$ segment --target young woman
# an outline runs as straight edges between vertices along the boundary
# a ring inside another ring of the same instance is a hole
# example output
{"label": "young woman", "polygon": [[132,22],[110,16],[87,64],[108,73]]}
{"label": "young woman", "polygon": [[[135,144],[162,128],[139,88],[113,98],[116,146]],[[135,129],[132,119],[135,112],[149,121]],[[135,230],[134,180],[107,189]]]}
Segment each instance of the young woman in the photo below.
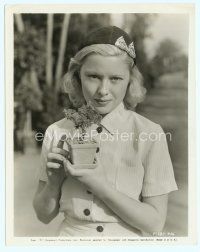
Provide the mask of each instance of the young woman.
{"label": "young woman", "polygon": [[64,87],[75,107],[78,107],[85,103],[89,102],[103,117],[100,128],[93,124],[89,130],[96,132],[96,137],[100,144],[100,150],[97,156],[98,166],[94,169],[74,169],[67,157],[67,147],[64,143],[63,148],[59,148],[59,136],[74,129],[72,123],[65,118],[49,126],[46,132],[43,143],[41,159],[42,162],[38,187],[33,203],[38,219],[47,224],[58,215],[59,211],[64,213],[65,218],[58,231],[58,236],[131,236],[154,235],[162,230],[166,219],[168,199],[168,194],[177,189],[172,166],[164,133],[161,127],[133,111],[137,103],[142,101],[146,92],[142,85],[142,77],[136,65],[136,57],[133,43],[126,32],[114,26],[109,26],[98,29],[90,33],[83,42],[81,48],[70,62],[68,72],[65,77]]}

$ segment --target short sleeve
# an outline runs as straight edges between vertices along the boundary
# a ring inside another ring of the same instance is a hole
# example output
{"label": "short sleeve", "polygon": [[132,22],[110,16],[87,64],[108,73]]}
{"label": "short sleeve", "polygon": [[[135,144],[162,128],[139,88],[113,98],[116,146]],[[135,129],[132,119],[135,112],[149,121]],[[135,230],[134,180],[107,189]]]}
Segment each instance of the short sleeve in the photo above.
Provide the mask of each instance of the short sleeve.
{"label": "short sleeve", "polygon": [[38,180],[47,181],[48,179],[46,172],[47,155],[51,149],[53,144],[53,131],[51,126],[49,126],[46,131],[45,133],[43,142],[42,147],[40,158],[40,165],[38,173]]}
{"label": "short sleeve", "polygon": [[148,144],[147,142],[148,150],[143,160],[144,172],[144,177],[142,191],[142,196],[147,197],[165,194],[169,193],[169,192],[177,190],[177,185],[175,180],[173,168],[170,156],[169,154],[166,136],[160,125],[156,125],[155,130],[148,135]]}

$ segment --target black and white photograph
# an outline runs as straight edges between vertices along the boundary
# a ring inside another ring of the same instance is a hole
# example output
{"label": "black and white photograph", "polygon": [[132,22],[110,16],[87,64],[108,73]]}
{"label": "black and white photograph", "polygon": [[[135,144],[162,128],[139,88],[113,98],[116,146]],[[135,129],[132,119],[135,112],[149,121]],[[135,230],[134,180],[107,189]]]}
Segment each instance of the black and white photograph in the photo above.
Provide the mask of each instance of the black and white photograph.
{"label": "black and white photograph", "polygon": [[[188,201],[193,189],[191,180],[195,167],[190,168],[189,145],[188,105],[189,93],[189,71],[192,60],[190,55],[192,44],[190,29],[192,21],[193,6],[189,5],[183,12],[177,7],[168,11],[166,5],[166,12],[150,9],[150,11],[135,11],[134,6],[125,11],[115,8],[115,11],[97,6],[90,9],[85,7],[82,12],[80,8],[60,7],[59,11],[38,6],[32,11],[28,11],[28,7],[9,11],[9,21],[12,27],[7,50],[12,46],[9,55],[9,65],[6,72],[10,81],[8,85],[13,101],[7,114],[12,132],[7,132],[13,141],[11,151],[13,158],[7,172],[7,186],[13,188],[12,194],[7,190],[7,207],[14,218],[7,217],[7,235],[9,239],[16,238],[42,238],[54,237],[58,239],[86,238],[91,239],[95,237],[100,239],[115,238],[139,241],[143,238],[154,239],[175,243],[178,239],[191,238],[194,234],[193,224],[194,212],[189,212]],[[14,67],[9,75],[9,66]],[[10,98],[7,93],[7,103]]]}

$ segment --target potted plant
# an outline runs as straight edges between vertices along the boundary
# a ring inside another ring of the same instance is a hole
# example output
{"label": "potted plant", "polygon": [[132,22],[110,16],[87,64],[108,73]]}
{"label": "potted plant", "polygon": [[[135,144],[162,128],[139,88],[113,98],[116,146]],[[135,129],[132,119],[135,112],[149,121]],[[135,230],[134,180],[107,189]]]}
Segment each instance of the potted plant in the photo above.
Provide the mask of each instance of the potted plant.
{"label": "potted plant", "polygon": [[73,109],[65,109],[64,111],[66,118],[72,121],[73,121],[75,129],[77,129],[77,136],[70,137],[66,140],[69,148],[69,152],[72,164],[77,165],[90,165],[91,168],[94,167],[95,155],[96,152],[99,147],[97,142],[89,136],[86,133],[87,128],[89,128],[92,124],[96,124],[99,125],[102,118],[102,117],[99,113],[95,111],[93,107],[89,104],[85,105],[85,104],[80,107],[81,108]]}

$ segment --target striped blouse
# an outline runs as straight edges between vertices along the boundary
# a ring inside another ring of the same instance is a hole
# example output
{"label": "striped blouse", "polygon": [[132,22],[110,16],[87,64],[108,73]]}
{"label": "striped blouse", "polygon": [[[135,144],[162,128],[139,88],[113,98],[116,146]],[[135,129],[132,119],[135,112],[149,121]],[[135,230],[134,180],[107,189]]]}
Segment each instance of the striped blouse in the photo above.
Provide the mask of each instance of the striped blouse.
{"label": "striped blouse", "polygon": [[[169,153],[165,135],[160,125],[156,124],[140,115],[135,112],[125,109],[123,102],[110,113],[105,116],[101,121],[100,130],[96,131],[97,125],[92,125],[88,130],[88,134],[91,134],[99,142],[100,149],[98,154],[101,160],[102,166],[105,171],[107,178],[112,187],[130,197],[138,201],[143,197],[147,197],[166,194],[177,189],[172,165]],[[78,220],[83,220],[93,222],[119,222],[120,218],[93,194],[88,192],[88,188],[77,180],[69,176],[64,182],[62,186],[62,190],[60,202],[60,211],[65,213],[65,215]],[[39,175],[39,180],[47,181],[46,169],[47,155],[53,146],[56,146],[60,138],[64,134],[70,134],[74,133],[73,123],[65,118],[47,127],[41,153],[41,167]],[[86,214],[85,210],[89,210],[90,214]],[[64,149],[67,149],[67,145],[64,143]]]}

